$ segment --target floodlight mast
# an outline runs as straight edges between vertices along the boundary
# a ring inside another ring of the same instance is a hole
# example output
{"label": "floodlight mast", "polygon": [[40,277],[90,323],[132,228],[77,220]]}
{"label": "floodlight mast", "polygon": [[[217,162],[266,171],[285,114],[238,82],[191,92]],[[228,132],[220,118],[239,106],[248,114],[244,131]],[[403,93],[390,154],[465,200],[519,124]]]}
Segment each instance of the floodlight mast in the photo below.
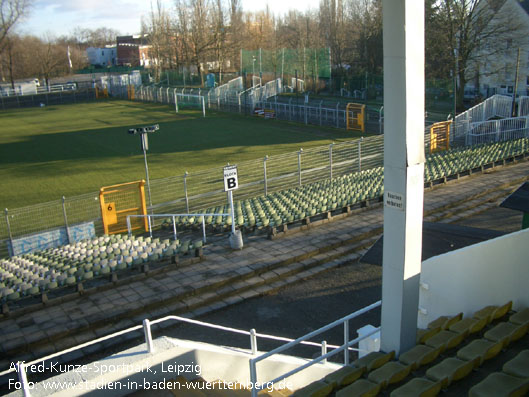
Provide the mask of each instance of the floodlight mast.
{"label": "floodlight mast", "polygon": [[154,125],[142,127],[132,128],[128,130],[128,133],[134,135],[140,134],[142,150],[143,150],[146,176],[149,205],[150,210],[151,214],[153,213],[152,204],[149,173],[147,158],[148,144],[148,138],[147,133],[153,133],[159,130],[159,124]]}

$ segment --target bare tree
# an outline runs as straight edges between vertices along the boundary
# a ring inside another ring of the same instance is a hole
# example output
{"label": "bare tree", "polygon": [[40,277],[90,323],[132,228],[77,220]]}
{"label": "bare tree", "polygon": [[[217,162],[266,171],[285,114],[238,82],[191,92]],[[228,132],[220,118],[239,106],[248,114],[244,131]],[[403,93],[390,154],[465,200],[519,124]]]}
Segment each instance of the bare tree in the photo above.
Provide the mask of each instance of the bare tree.
{"label": "bare tree", "polygon": [[0,48],[2,48],[5,40],[8,35],[12,30],[16,23],[24,16],[28,13],[30,4],[30,0],[0,0]]}
{"label": "bare tree", "polygon": [[516,15],[511,12],[499,12],[505,4],[505,0],[442,0],[437,10],[438,25],[441,30],[437,33],[445,36],[446,45],[449,53],[443,55],[447,63],[451,63],[458,81],[457,90],[457,106],[460,110],[463,106],[464,89],[467,82],[473,79],[479,80],[480,72],[480,64],[495,57],[504,56],[506,47],[517,47],[516,43],[520,43],[525,38],[519,34],[526,32],[521,27],[521,23],[517,22]]}

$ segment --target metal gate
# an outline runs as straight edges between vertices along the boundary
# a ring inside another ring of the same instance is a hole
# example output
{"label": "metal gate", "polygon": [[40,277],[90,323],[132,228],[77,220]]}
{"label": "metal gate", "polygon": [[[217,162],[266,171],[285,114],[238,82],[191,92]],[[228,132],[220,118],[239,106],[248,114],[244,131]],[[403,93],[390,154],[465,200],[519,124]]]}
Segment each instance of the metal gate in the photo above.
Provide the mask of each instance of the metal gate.
{"label": "metal gate", "polygon": [[358,130],[364,133],[365,131],[365,105],[361,104],[352,103],[348,103],[346,109],[347,118],[346,122],[346,126],[347,130]]}
{"label": "metal gate", "polygon": [[[99,197],[104,230],[104,234],[114,234],[127,232],[127,215],[147,215],[144,187],[145,180],[132,182],[104,187],[100,189]],[[131,220],[131,229],[135,230],[143,229],[149,231],[147,218],[137,218],[133,217]]]}
{"label": "metal gate", "polygon": [[452,121],[450,120],[448,121],[440,122],[433,124],[430,128],[430,154],[438,151],[448,150],[450,146],[449,140],[450,138],[450,132]]}

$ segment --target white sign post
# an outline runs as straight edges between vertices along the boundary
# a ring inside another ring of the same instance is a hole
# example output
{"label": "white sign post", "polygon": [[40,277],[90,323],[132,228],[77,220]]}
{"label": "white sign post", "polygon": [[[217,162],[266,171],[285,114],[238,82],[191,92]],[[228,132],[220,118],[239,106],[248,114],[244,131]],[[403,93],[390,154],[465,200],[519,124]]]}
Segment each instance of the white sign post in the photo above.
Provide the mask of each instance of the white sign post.
{"label": "white sign post", "polygon": [[233,190],[238,189],[238,181],[237,166],[225,166],[224,169],[224,189],[228,194],[228,199],[231,210],[231,220],[232,218],[231,226],[232,232],[230,238],[230,243],[232,248],[242,249],[242,236],[240,231],[236,231],[235,226],[235,219],[233,199]]}

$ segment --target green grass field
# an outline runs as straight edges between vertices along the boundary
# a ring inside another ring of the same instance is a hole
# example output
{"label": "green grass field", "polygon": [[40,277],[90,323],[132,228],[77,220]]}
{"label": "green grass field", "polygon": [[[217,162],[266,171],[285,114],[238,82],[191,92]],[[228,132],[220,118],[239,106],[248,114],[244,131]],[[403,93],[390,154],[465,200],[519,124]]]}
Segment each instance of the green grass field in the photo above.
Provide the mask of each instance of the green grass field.
{"label": "green grass field", "polygon": [[2,128],[0,135],[0,177],[2,181],[0,192],[0,208],[15,208],[85,193],[96,191],[102,186],[145,178],[143,157],[139,137],[127,134],[128,128],[160,123],[160,131],[150,135],[148,157],[151,180],[195,171],[270,155],[295,151],[301,147],[306,148],[353,139],[358,134],[331,128],[317,127],[226,113],[208,113],[204,119],[198,111],[181,111],[177,116],[171,106],[123,101],[104,102],[2,111],[0,117]]}

